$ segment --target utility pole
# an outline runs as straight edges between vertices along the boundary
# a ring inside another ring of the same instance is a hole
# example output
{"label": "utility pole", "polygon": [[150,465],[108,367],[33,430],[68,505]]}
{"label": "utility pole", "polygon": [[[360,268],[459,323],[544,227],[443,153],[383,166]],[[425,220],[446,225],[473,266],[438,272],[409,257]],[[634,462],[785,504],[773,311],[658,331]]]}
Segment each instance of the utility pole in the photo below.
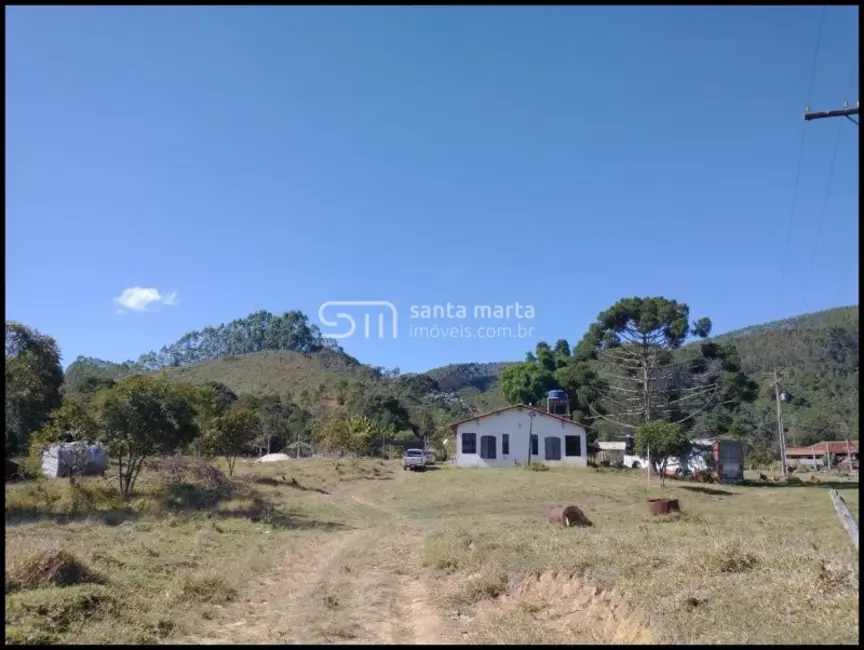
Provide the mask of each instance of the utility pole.
{"label": "utility pole", "polygon": [[778,435],[781,459],[781,466],[783,477],[787,478],[786,448],[782,417],[781,398],[778,375],[775,367],[774,372],[774,380],[775,396],[777,413]]}
{"label": "utility pole", "polygon": [[646,445],[647,461],[647,472],[648,486],[650,489],[651,483],[651,469],[652,467],[651,462],[650,449],[650,445]]}
{"label": "utility pole", "polygon": [[536,413],[532,410],[528,412],[529,422],[528,455],[527,465],[530,466],[531,462],[533,443],[533,420],[536,415]]}
{"label": "utility pole", "polygon": [[858,121],[851,116],[859,114],[859,108],[856,101],[856,107],[849,107],[845,105],[842,109],[831,110],[827,111],[811,112],[809,107],[805,107],[804,120],[807,121],[837,117],[845,117],[855,124],[857,127]]}

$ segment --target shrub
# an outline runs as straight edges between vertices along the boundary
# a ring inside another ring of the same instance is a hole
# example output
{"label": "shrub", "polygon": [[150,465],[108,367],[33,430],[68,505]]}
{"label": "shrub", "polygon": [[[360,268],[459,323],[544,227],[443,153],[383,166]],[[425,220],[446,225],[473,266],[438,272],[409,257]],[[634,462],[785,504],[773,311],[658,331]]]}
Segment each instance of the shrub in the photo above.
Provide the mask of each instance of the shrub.
{"label": "shrub", "polygon": [[217,604],[232,601],[237,595],[237,591],[232,587],[220,576],[213,574],[195,573],[182,574],[175,582],[171,591],[172,600],[189,603],[206,603]]}
{"label": "shrub", "polygon": [[707,552],[702,558],[702,565],[704,569],[715,572],[722,573],[739,573],[747,571],[755,567],[758,562],[756,557],[742,550],[738,544],[730,543],[722,546],[715,550]]}
{"label": "shrub", "polygon": [[7,594],[16,591],[54,586],[59,587],[87,583],[100,583],[104,581],[101,576],[87,567],[73,555],[62,549],[46,549],[28,556],[22,561],[12,566],[10,570],[5,574],[5,588]]}

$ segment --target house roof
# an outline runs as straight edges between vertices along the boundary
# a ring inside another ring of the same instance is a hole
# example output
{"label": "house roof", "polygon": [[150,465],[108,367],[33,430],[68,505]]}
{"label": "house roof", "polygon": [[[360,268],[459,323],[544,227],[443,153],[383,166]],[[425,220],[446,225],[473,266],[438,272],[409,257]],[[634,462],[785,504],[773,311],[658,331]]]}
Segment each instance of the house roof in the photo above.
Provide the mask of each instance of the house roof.
{"label": "house roof", "polygon": [[827,453],[845,455],[848,450],[853,453],[858,453],[858,441],[852,441],[848,442],[842,441],[823,441],[807,447],[786,448],[786,455],[801,456],[812,456],[814,455],[821,456]]}
{"label": "house roof", "polygon": [[461,424],[484,418],[488,416],[497,414],[514,409],[532,411],[540,415],[558,420],[585,429],[584,425],[573,421],[568,418],[548,413],[547,411],[540,409],[536,407],[523,404],[516,404],[497,409],[452,423],[448,426],[454,431]]}

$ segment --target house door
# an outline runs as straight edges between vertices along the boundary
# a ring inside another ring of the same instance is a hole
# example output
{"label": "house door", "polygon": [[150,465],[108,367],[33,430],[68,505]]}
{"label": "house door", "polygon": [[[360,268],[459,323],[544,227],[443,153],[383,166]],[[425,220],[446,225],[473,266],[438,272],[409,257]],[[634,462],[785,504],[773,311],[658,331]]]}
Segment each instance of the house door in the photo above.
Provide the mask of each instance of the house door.
{"label": "house door", "polygon": [[561,439],[558,437],[546,437],[544,442],[545,448],[545,459],[551,461],[561,461]]}

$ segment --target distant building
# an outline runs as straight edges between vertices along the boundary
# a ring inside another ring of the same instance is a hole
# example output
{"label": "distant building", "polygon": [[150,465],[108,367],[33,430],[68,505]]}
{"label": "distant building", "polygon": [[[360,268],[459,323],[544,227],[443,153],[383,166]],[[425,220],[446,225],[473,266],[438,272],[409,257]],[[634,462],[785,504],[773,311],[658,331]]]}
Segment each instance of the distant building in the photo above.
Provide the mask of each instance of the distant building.
{"label": "distant building", "polygon": [[859,459],[859,449],[857,441],[844,442],[836,441],[823,441],[807,447],[794,447],[786,449],[786,456],[788,465],[802,465],[810,467],[823,467],[830,461],[831,465],[839,463],[846,463],[848,458],[851,458],[853,466],[857,466]]}

